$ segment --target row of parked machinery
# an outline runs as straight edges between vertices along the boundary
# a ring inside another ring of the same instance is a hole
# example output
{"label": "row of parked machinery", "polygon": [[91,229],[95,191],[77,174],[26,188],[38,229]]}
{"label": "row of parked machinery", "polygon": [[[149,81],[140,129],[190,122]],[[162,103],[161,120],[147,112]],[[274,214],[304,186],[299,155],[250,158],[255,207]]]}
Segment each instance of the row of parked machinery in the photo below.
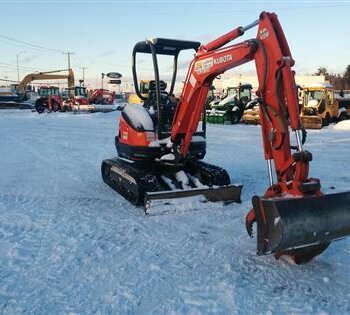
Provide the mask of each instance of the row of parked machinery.
{"label": "row of parked machinery", "polygon": [[[57,111],[94,111],[96,107],[95,105],[112,105],[116,96],[115,93],[104,89],[96,89],[89,94],[85,86],[75,86],[74,73],[72,69],[67,69],[65,70],[58,70],[43,72],[35,72],[27,75],[17,84],[12,84],[12,90],[5,94],[0,95],[0,104],[2,108],[30,108],[34,102],[37,113]],[[30,100],[29,93],[27,89],[29,84],[34,81],[41,81],[43,80],[67,80],[67,84],[68,88],[63,92],[56,86],[41,86],[38,91],[38,95],[35,100]]]}
{"label": "row of parked machinery", "polygon": [[[330,83],[320,83],[304,87],[298,87],[300,115],[304,128],[309,129],[320,129],[330,123],[345,120],[350,118],[350,94],[343,91],[335,91]],[[252,84],[241,84],[236,87],[227,87],[219,100],[215,99],[214,93],[214,89],[211,89],[208,94],[206,117],[208,123],[235,124],[241,121],[247,124],[260,124],[260,118],[259,114],[260,110],[257,100],[252,95]]]}
{"label": "row of parked machinery", "polygon": [[50,112],[61,111],[80,111],[93,112],[96,108],[95,104],[102,105],[112,105],[114,101],[115,97],[115,92],[111,92],[106,90],[100,89],[94,90],[90,96],[87,95],[86,87],[78,86],[68,87],[66,96],[61,94],[58,87],[54,86],[42,86],[39,90],[39,98],[35,102],[35,108],[38,113],[42,113],[46,111]]}

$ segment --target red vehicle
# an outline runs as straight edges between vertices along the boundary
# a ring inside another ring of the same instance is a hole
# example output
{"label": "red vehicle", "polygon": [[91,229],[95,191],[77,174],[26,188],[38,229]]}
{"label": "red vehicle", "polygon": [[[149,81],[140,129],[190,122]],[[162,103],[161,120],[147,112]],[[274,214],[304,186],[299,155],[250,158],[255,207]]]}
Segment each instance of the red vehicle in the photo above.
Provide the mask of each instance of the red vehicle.
{"label": "red vehicle", "polygon": [[76,111],[85,111],[89,112],[96,111],[95,104],[104,105],[112,105],[114,101],[115,97],[115,92],[111,92],[106,90],[100,89],[94,90],[90,96],[87,95],[86,87],[77,86],[68,89],[68,93],[69,97],[65,103],[71,110]]}
{"label": "red vehicle", "polygon": [[87,96],[86,89],[85,87],[77,86],[76,87],[69,89],[68,90],[69,95],[75,104],[83,105],[87,105],[89,104],[89,100]]}
{"label": "red vehicle", "polygon": [[89,100],[90,104],[91,104],[112,105],[115,99],[115,92],[111,92],[107,90],[101,89],[97,89],[93,91],[93,93],[89,96]]}
{"label": "red vehicle", "polygon": [[55,86],[41,86],[38,92],[40,96],[41,97],[37,99],[35,103],[35,108],[38,113],[42,113],[47,110],[49,112],[63,111],[66,110],[64,106],[63,101],[61,97],[59,92],[59,88]]}
{"label": "red vehicle", "polygon": [[[348,236],[350,232],[350,192],[322,195],[319,179],[309,177],[309,165],[313,154],[303,149],[304,132],[300,121],[297,89],[292,68],[294,64],[284,33],[275,14],[263,12],[258,20],[244,27],[239,27],[205,45],[195,42],[159,38],[137,43],[133,51],[133,68],[134,86],[139,97],[144,101],[143,105],[127,105],[122,112],[119,124],[119,132],[115,139],[119,158],[103,160],[101,169],[103,180],[127,199],[136,204],[144,203],[147,214],[153,201],[165,200],[169,203],[178,197],[202,195],[211,201],[240,201],[240,187],[231,185],[227,172],[220,167],[200,161],[206,153],[205,119],[200,129],[200,119],[205,116],[206,97],[214,79],[225,71],[254,60],[259,83],[257,94],[259,103],[264,155],[267,162],[270,185],[263,196],[254,196],[252,200],[253,208],[248,214],[246,220],[247,231],[251,236],[253,222],[257,222],[257,251],[258,255],[274,253],[276,258],[287,254],[297,263],[306,262],[325,250],[332,241]],[[139,92],[136,71],[136,53],[152,54],[155,77],[147,97]],[[189,67],[180,100],[176,102],[172,97],[175,82],[177,59],[180,51],[194,48],[196,54]],[[174,56],[174,72],[169,92],[159,78],[157,55]],[[226,45],[254,26],[258,26],[257,37],[236,44]],[[296,138],[296,147],[291,146],[289,127]]]}

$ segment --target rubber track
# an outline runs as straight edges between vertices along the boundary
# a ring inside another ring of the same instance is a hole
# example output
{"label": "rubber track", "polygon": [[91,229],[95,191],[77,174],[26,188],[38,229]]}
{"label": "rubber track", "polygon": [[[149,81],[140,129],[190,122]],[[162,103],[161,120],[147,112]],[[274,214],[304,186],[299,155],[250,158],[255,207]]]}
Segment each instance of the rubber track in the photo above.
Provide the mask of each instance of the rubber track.
{"label": "rubber track", "polygon": [[[169,166],[165,171],[163,166],[156,162],[145,165],[127,162],[118,158],[108,159],[103,161],[101,167],[101,171],[104,182],[130,202],[135,205],[143,205],[145,192],[169,191],[169,189],[160,178],[160,175],[165,174],[169,175]],[[180,168],[194,176],[198,177],[202,184],[209,186],[221,186],[230,184],[230,180],[229,176],[225,170],[217,166],[200,161],[187,161],[185,165],[181,168]],[[113,166],[119,169],[119,174],[110,170]],[[179,167],[175,166],[173,172],[174,173],[179,172]],[[125,176],[119,175],[121,174],[125,174]]]}
{"label": "rubber track", "polygon": [[[193,175],[196,175],[196,173],[199,173],[202,184],[210,186],[218,186],[229,185],[230,183],[230,178],[227,172],[227,171],[220,167],[201,161],[190,161],[189,163],[191,168],[187,171]],[[194,174],[192,171],[192,167],[195,171]],[[187,165],[184,169],[186,170]]]}
{"label": "rubber track", "polygon": [[[113,159],[109,159],[102,162],[101,170],[103,179],[106,184],[116,191],[133,204],[138,205],[142,205],[144,202],[144,191],[154,191],[163,190],[156,177],[156,176],[145,170],[136,168],[130,163],[116,158]],[[125,178],[121,176],[118,176],[118,180],[113,179],[113,176],[111,176],[111,169],[113,166],[117,167],[120,171],[124,172],[134,180],[136,184]]]}

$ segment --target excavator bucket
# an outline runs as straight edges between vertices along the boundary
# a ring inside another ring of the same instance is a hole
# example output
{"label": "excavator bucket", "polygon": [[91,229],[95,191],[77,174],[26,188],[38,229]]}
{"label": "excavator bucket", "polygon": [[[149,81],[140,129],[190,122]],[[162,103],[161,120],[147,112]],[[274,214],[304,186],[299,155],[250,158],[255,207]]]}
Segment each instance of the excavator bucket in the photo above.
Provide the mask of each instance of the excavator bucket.
{"label": "excavator bucket", "polygon": [[343,238],[350,234],[350,192],[342,192],[333,194],[318,196],[311,196],[295,198],[269,198],[254,196],[252,201],[258,229],[257,234],[257,253],[260,255],[271,253],[286,253],[305,248],[310,248],[314,250],[318,250],[322,247],[322,251],[328,246],[330,242]]}

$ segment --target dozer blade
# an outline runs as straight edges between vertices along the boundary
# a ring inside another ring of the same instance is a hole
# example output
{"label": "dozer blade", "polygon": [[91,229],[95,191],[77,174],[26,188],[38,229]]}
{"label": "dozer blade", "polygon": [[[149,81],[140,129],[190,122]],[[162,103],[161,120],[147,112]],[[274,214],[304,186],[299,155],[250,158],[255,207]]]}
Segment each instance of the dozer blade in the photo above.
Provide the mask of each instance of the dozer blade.
{"label": "dozer blade", "polygon": [[322,127],[322,120],[320,117],[316,116],[301,116],[301,120],[304,128],[309,129],[321,129]]}
{"label": "dozer blade", "polygon": [[319,196],[311,196],[295,198],[267,198],[254,196],[252,202],[257,221],[258,230],[257,241],[257,253],[260,255],[271,253],[294,253],[298,251],[306,253],[309,247],[308,257],[315,256],[321,252],[334,240],[342,239],[350,234],[350,192],[332,194]]}
{"label": "dozer blade", "polygon": [[188,209],[203,208],[204,204],[209,201],[212,202],[219,202],[230,203],[232,202],[241,203],[241,195],[242,185],[226,185],[226,186],[202,188],[194,188],[187,190],[160,191],[154,192],[145,192],[145,212],[148,214],[156,214],[168,212],[174,210]]}

